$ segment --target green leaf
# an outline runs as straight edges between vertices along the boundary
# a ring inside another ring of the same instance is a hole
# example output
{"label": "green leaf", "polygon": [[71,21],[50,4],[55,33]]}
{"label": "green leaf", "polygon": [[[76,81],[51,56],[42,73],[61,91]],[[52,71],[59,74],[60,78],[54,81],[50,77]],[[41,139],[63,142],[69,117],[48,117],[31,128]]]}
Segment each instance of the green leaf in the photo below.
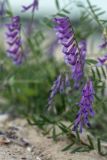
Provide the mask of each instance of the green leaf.
{"label": "green leaf", "polygon": [[59,11],[60,9],[59,0],[55,0],[56,7]]}
{"label": "green leaf", "polygon": [[105,14],[105,11],[100,11],[102,12],[97,13],[97,16],[100,16]]}
{"label": "green leaf", "polygon": [[88,134],[87,136],[90,146],[89,147],[90,149],[94,149],[94,145],[92,139]]}
{"label": "green leaf", "polygon": [[106,80],[107,75],[106,77],[106,72],[103,67],[102,65],[101,69],[104,77]]}
{"label": "green leaf", "polygon": [[79,152],[80,151],[82,147],[76,147],[70,152],[72,153]]}
{"label": "green leaf", "polygon": [[96,77],[95,72],[93,69],[94,68],[91,68],[92,76],[92,77],[95,81]]}
{"label": "green leaf", "polygon": [[96,72],[99,79],[101,80],[101,74],[98,67],[96,67]]}
{"label": "green leaf", "polygon": [[9,10],[7,10],[6,13],[9,17],[12,17],[13,15],[13,13]]}
{"label": "green leaf", "polygon": [[56,130],[54,126],[52,132],[52,137],[55,142],[56,140]]}
{"label": "green leaf", "polygon": [[63,148],[62,151],[67,151],[68,150],[73,146],[74,142],[72,142],[72,143]]}
{"label": "green leaf", "polygon": [[107,153],[103,153],[102,150],[101,146],[102,148],[101,143],[100,137],[99,139],[98,137],[97,141],[98,153],[103,156],[106,156],[107,154]]}
{"label": "green leaf", "polygon": [[45,17],[44,20],[45,25],[46,25],[50,28],[52,28],[53,27],[53,23],[52,22],[49,18]]}
{"label": "green leaf", "polygon": [[101,98],[97,97],[99,96],[95,94],[96,95],[94,95],[97,100],[100,101],[101,101]]}
{"label": "green leaf", "polygon": [[63,13],[59,13],[56,15],[63,17],[67,16]]}
{"label": "green leaf", "polygon": [[89,64],[97,64],[97,61],[93,59],[86,59],[86,63]]}
{"label": "green leaf", "polygon": [[67,14],[69,14],[71,13],[67,10],[65,9],[61,10]]}
{"label": "green leaf", "polygon": [[64,124],[60,123],[59,125],[58,123],[58,127],[62,130],[63,133],[68,133],[68,129]]}

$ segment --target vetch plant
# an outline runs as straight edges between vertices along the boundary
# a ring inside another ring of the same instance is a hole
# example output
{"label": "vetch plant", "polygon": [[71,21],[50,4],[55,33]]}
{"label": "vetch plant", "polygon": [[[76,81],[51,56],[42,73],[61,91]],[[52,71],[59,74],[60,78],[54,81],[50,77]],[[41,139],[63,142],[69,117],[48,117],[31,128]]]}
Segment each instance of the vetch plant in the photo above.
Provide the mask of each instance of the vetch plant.
{"label": "vetch plant", "polygon": [[[43,23],[41,23],[42,19],[41,20],[39,16],[37,23],[40,19],[40,24],[35,25],[35,18],[37,18],[35,12],[39,7],[39,0],[32,0],[30,4],[27,6],[23,4],[21,14],[25,16],[23,13],[31,12],[31,20],[23,27],[24,22],[21,16],[16,15],[11,11],[7,9],[6,16],[10,19],[10,23],[6,24],[6,36],[7,50],[6,52],[15,65],[24,64],[18,68],[11,68],[11,72],[5,79],[4,73],[7,75],[9,67],[3,64],[5,69],[1,74],[1,76],[4,81],[3,86],[7,87],[6,94],[2,94],[7,96],[10,101],[10,103],[21,106],[23,111],[24,115],[26,115],[28,121],[32,124],[38,125],[44,132],[46,134],[50,132],[52,133],[52,137],[55,141],[58,136],[65,134],[69,137],[72,143],[63,150],[66,150],[74,144],[79,144],[78,142],[83,145],[88,147],[88,149],[94,149],[94,144],[92,140],[89,136],[87,137],[90,145],[88,145],[82,142],[78,134],[83,132],[83,128],[90,128],[90,130],[97,128],[93,122],[95,118],[99,115],[99,106],[101,106],[100,109],[102,109],[106,103],[105,96],[101,99],[100,96],[105,94],[105,81],[102,80],[107,77],[104,68],[105,66],[107,70],[106,62],[107,60],[107,54],[101,57],[97,58],[97,60],[93,59],[88,59],[87,51],[88,37],[98,29],[102,31],[102,29],[106,28],[106,22],[102,21],[97,14],[98,8],[95,6],[91,6],[89,0],[87,0],[89,6],[85,8],[84,5],[80,5],[84,10],[80,16],[79,25],[75,26],[74,22],[70,20],[70,16],[71,10],[68,9],[71,5],[70,1],[68,4],[61,8],[60,4],[58,0],[55,1],[57,8],[57,13],[48,18],[45,17]],[[64,56],[65,65],[57,60],[54,54],[55,49],[59,46],[58,45],[62,46],[63,57]],[[47,48],[47,43],[49,40],[48,33],[56,31],[56,37],[51,45]],[[102,43],[98,49],[106,51],[107,43],[105,35]],[[1,3],[0,14],[3,15],[4,11],[4,3]],[[48,100],[48,107],[46,106],[48,94],[50,88],[50,94]],[[94,20],[97,24],[95,27],[91,22]],[[52,82],[55,77],[57,77],[53,83],[52,88],[51,86]],[[60,128],[60,133],[57,133],[57,128]],[[71,123],[67,126],[65,122]],[[105,109],[100,113],[105,113]],[[82,150],[80,145],[79,149],[78,151]],[[48,28],[44,25],[44,23],[47,24]],[[27,31],[25,35],[25,26]],[[29,54],[26,58],[26,55],[29,51]],[[28,59],[27,63],[23,62]],[[11,99],[9,96],[11,92]],[[23,108],[22,106],[26,107],[27,109]],[[90,30],[86,29],[90,27]],[[49,54],[44,54],[47,52]],[[92,120],[92,123],[89,121]],[[50,32],[48,30],[50,28]]]}
{"label": "vetch plant", "polygon": [[[86,53],[86,41],[82,40],[78,45],[78,43],[75,38],[75,34],[72,27],[71,29],[71,26],[70,21],[68,17],[57,17],[59,18],[54,18],[54,20],[53,20],[56,24],[55,28],[57,37],[58,37],[59,41],[63,46],[63,50],[64,56],[66,62],[70,67],[70,68],[72,71],[72,78],[74,81],[75,88],[79,88],[79,82],[83,77],[84,73],[84,69]],[[82,96],[81,100],[79,104],[80,108],[78,113],[74,124],[74,130],[77,130],[78,126],[80,126],[80,130],[82,133],[82,129],[84,125],[87,125],[89,128],[90,124],[88,118],[89,115],[94,116],[94,112],[92,108],[94,93],[93,85],[91,80],[89,80],[84,87],[82,92]],[[54,84],[55,87],[53,88],[50,96],[52,100],[55,95],[56,94],[58,89],[60,89],[60,81],[57,83]],[[55,85],[56,84],[56,86]]]}

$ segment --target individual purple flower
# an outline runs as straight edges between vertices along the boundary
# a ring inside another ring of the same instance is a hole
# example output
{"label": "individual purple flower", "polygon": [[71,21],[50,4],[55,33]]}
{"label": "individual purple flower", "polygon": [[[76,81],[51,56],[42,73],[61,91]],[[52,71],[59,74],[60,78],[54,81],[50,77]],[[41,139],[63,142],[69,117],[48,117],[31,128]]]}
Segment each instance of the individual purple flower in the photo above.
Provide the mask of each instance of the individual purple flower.
{"label": "individual purple flower", "polygon": [[[98,61],[97,66],[99,66],[104,65],[107,60],[107,54],[106,54],[103,56],[98,58]],[[99,47],[102,49],[106,49],[107,47],[107,42],[106,33],[105,33],[103,38],[103,42]]]}
{"label": "individual purple flower", "polygon": [[32,9],[32,13],[36,10],[34,9],[38,9],[38,0],[33,0],[33,1],[30,5],[26,6],[22,6],[23,8],[22,12],[25,12],[31,9]]}
{"label": "individual purple flower", "polygon": [[96,114],[95,113],[92,106],[94,99],[94,92],[93,85],[91,80],[89,80],[84,87],[82,91],[82,97],[79,104],[80,109],[79,110],[74,123],[74,127],[73,129],[74,131],[77,130],[78,126],[80,128],[80,132],[82,132],[83,125],[84,126],[88,126],[88,127],[90,126],[89,117],[89,116],[93,116],[92,117]]}
{"label": "individual purple flower", "polygon": [[107,60],[107,54],[103,56],[98,58],[98,61],[97,66],[99,66],[104,65]]}
{"label": "individual purple flower", "polygon": [[19,16],[14,16],[16,17],[12,17],[11,22],[12,23],[5,25],[7,26],[7,30],[8,30],[6,34],[8,47],[7,51],[7,55],[13,60],[13,63],[18,64],[22,63],[23,59],[24,59],[24,55],[22,49],[22,43],[20,34],[22,33],[20,33],[21,29],[20,18]]}
{"label": "individual purple flower", "polygon": [[105,41],[99,46],[102,50],[103,49],[107,48],[107,40],[103,40]]}
{"label": "individual purple flower", "polygon": [[106,31],[106,29],[103,34],[102,42],[103,43],[98,46],[102,49],[103,49],[107,48],[107,39],[106,35],[107,37],[106,33],[107,35]]}

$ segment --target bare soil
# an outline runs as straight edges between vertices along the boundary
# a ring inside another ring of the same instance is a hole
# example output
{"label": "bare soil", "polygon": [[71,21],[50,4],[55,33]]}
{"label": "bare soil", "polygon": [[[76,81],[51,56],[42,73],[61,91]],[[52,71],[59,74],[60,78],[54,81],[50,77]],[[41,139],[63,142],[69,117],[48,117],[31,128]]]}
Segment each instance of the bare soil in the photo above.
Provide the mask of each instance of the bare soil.
{"label": "bare soil", "polygon": [[[68,140],[65,138],[61,138],[57,143],[42,134],[40,130],[36,127],[33,127],[29,125],[28,124],[25,120],[21,119],[9,120],[8,118],[2,121],[0,119],[0,132],[1,130],[0,137],[0,160],[107,160],[107,157],[100,156],[97,152],[96,150],[89,152],[80,152],[72,154],[68,151],[64,152],[60,151],[68,144]],[[5,137],[7,136],[8,138]],[[10,135],[10,140],[9,138]]]}

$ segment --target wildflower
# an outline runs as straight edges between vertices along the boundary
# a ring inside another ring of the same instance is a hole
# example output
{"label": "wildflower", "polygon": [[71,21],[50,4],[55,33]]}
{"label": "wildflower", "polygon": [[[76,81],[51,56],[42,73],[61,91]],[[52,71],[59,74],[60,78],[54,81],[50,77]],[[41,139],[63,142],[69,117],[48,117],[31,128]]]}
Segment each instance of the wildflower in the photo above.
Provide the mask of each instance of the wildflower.
{"label": "wildflower", "polygon": [[104,27],[103,34],[103,40],[101,41],[103,41],[101,45],[99,46],[102,50],[103,49],[107,48],[107,29],[105,28]]}
{"label": "wildflower", "polygon": [[65,62],[70,65],[75,65],[76,63],[77,57],[79,50],[76,42],[74,37],[74,33],[72,29],[71,30],[71,26],[70,21],[68,17],[65,17],[61,18],[54,18],[53,20],[56,24],[55,28],[54,29],[56,30],[56,34],[60,43],[63,45],[63,49],[62,50],[64,54],[65,58]]}
{"label": "wildflower", "polygon": [[22,12],[25,12],[29,10],[30,9],[32,9],[32,13],[36,10],[34,9],[38,9],[38,0],[33,0],[33,1],[30,5],[26,6],[22,6],[23,8]]}
{"label": "wildflower", "polygon": [[12,17],[11,22],[11,23],[6,25],[8,30],[6,34],[7,38],[8,47],[7,51],[7,55],[13,60],[13,63],[18,64],[19,64],[23,61],[24,55],[22,49],[22,45],[20,33],[21,27],[20,21],[20,17],[18,16],[14,17]]}
{"label": "wildflower", "polygon": [[50,106],[52,103],[53,99],[59,90],[61,82],[61,75],[59,75],[56,80],[55,80],[51,89],[51,91],[50,95],[48,99],[48,105]]}
{"label": "wildflower", "polygon": [[76,64],[73,66],[72,67],[72,79],[74,80],[74,84],[75,88],[78,88],[79,86],[79,82],[83,76],[84,75],[83,70],[83,66],[79,58],[77,62],[76,60]]}
{"label": "wildflower", "polygon": [[60,74],[54,82],[52,87],[51,88],[50,95],[48,99],[48,106],[51,106],[54,98],[57,93],[61,93],[60,94],[64,93],[65,87],[69,87],[70,86],[70,82],[68,74],[61,74],[63,75]]}
{"label": "wildflower", "polygon": [[81,60],[83,65],[85,62],[87,47],[86,49],[87,45],[87,44],[86,40],[81,40],[79,43],[79,47],[81,55]]}
{"label": "wildflower", "polygon": [[72,77],[75,83],[74,84],[75,88],[78,88],[79,87],[79,83],[82,78],[84,74],[84,69],[86,54],[86,42],[87,41],[83,40],[79,42],[80,56],[77,60],[75,65],[72,66]]}
{"label": "wildflower", "polygon": [[103,49],[107,48],[107,40],[105,39],[103,43],[99,46],[102,50]]}
{"label": "wildflower", "polygon": [[85,124],[86,126],[90,127],[89,118],[89,116],[92,116],[93,117],[95,113],[92,107],[92,106],[94,99],[94,92],[93,85],[91,80],[89,80],[84,87],[82,91],[82,97],[80,101],[79,106],[80,108],[76,117],[76,119],[74,123],[74,128],[72,129],[77,130],[78,126],[80,127],[80,132],[82,132],[82,129]]}
{"label": "wildflower", "polygon": [[63,17],[61,18],[54,18],[53,20],[56,24],[56,26],[54,28],[56,32],[57,37],[59,41],[63,46],[63,48],[62,50],[64,54],[65,62],[69,65],[71,66],[72,73],[72,77],[75,82],[75,84],[76,88],[79,84],[78,82],[80,81],[84,74],[83,73],[85,61],[86,51],[86,41],[82,41],[78,44],[75,38],[74,32],[72,27],[71,26],[70,21],[68,17]]}
{"label": "wildflower", "polygon": [[107,60],[107,54],[103,56],[98,58],[98,61],[97,66],[101,66],[101,65],[105,64],[105,63]]}

